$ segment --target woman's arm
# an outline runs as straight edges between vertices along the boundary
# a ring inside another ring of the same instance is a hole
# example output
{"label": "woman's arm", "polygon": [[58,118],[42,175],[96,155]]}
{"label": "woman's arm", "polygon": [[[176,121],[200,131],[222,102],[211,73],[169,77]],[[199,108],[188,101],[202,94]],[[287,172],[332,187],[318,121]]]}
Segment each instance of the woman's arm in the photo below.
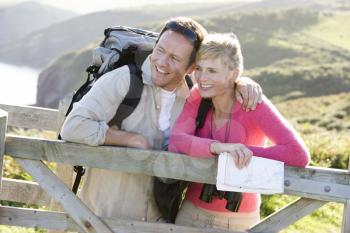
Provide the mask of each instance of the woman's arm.
{"label": "woman's arm", "polygon": [[206,138],[202,138],[195,136],[196,126],[196,122],[197,112],[201,101],[201,97],[197,88],[198,87],[193,87],[190,95],[187,99],[182,112],[176,121],[173,127],[170,135],[169,144],[169,151],[181,153],[197,157],[209,157],[213,156],[210,150],[210,146],[215,140],[210,139]]}
{"label": "woman's arm", "polygon": [[267,147],[251,146],[247,146],[253,153],[256,156],[282,161],[291,166],[307,166],[310,160],[310,155],[302,139],[295,130],[278,111],[272,103],[265,97],[262,104],[258,105],[255,111],[250,112],[248,115],[252,123],[256,125],[269,139],[274,145]]}

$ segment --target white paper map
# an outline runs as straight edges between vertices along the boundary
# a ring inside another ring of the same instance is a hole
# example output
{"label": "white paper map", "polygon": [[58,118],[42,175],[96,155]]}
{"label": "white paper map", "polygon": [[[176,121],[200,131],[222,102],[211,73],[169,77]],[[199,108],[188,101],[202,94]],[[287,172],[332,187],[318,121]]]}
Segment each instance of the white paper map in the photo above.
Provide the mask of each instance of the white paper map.
{"label": "white paper map", "polygon": [[242,169],[239,169],[235,166],[233,158],[227,153],[221,153],[219,156],[218,166],[217,181],[216,185],[218,190],[227,191],[250,192],[265,194],[283,193],[284,189],[284,163],[279,161],[257,157],[253,156],[248,166]]}

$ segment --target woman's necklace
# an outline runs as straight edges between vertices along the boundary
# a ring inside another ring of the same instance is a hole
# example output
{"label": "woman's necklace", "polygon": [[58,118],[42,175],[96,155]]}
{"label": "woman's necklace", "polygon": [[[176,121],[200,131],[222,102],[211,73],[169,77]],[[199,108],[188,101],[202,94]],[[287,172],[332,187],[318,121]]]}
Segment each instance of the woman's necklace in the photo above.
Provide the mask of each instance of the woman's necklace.
{"label": "woman's necklace", "polygon": [[[230,130],[231,124],[232,114],[230,111],[229,116],[229,118],[226,124],[225,130],[225,134],[224,143],[227,143],[230,135]],[[211,116],[210,129],[210,133],[211,139],[214,139],[213,135],[214,121],[214,109],[212,109]]]}

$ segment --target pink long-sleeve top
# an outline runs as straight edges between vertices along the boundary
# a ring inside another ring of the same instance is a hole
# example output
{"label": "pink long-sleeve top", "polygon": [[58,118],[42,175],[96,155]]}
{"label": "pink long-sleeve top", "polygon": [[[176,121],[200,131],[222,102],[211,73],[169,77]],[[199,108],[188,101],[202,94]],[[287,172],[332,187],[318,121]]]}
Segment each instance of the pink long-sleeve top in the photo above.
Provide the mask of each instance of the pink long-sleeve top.
{"label": "pink long-sleeve top", "polygon": [[[233,143],[240,143],[245,145],[252,151],[254,156],[283,161],[286,165],[302,167],[308,165],[310,156],[307,149],[301,138],[266,97],[263,97],[263,102],[257,106],[254,111],[246,112],[241,108],[241,104],[237,102],[233,105],[231,114],[230,131],[226,142]],[[225,139],[227,123],[218,129],[211,122],[211,118],[212,110],[209,111],[205,120],[204,126],[196,132],[196,128],[195,123],[198,110],[201,98],[197,85],[191,91],[191,93],[186,102],[183,110],[172,129],[169,142],[169,151],[181,153],[196,157],[210,157],[215,156],[210,151],[210,147],[211,143],[219,141],[224,143]],[[197,183],[191,183],[186,196],[187,200],[200,207],[208,210],[222,212],[229,212],[225,207],[227,200],[214,197],[211,203],[207,203],[199,199],[203,184]],[[255,193],[244,193],[239,212],[249,212],[256,211],[260,206],[260,195]],[[265,146],[267,139],[271,142],[269,146]]]}

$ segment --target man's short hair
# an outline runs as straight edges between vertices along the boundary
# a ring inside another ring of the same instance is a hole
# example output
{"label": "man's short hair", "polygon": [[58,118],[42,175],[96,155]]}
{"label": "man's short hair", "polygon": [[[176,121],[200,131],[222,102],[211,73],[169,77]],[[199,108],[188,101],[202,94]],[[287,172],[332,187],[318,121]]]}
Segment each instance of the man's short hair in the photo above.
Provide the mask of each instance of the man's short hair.
{"label": "man's short hair", "polygon": [[194,48],[192,51],[189,61],[189,65],[188,66],[192,65],[195,61],[196,54],[204,38],[207,34],[207,32],[204,28],[204,27],[194,20],[190,18],[184,17],[178,17],[176,18],[170,19],[162,29],[160,33],[159,38],[160,38],[165,31],[170,30],[174,31],[178,33],[179,33],[185,37],[193,44]]}
{"label": "man's short hair", "polygon": [[204,59],[215,59],[219,58],[223,63],[223,64],[228,66],[228,68],[232,70],[238,68],[242,73],[243,69],[243,58],[241,50],[240,44],[235,34],[231,33],[224,34],[214,33],[215,34],[210,34],[206,36],[201,45],[196,57],[196,61]]}

